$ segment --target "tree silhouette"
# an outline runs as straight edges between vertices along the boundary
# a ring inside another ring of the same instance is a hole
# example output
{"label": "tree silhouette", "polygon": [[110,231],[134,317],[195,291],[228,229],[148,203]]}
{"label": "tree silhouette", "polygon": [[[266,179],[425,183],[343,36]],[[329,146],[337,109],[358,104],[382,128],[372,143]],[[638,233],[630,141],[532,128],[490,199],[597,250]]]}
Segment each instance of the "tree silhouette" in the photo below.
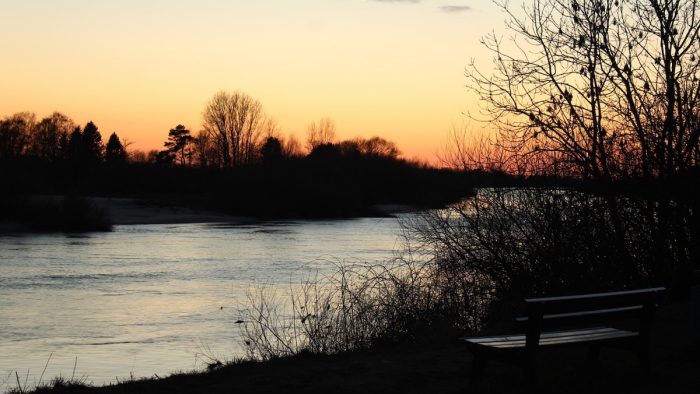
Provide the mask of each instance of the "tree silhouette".
{"label": "tree silhouette", "polygon": [[69,134],[75,127],[75,123],[67,116],[58,112],[54,112],[51,116],[42,119],[33,129],[30,148],[32,155],[42,160],[53,162],[65,157],[66,142]]}
{"label": "tree silhouette", "polygon": [[484,73],[473,64],[467,69],[468,85],[482,100],[485,118],[500,131],[499,142],[519,160],[518,166],[530,173],[566,173],[588,178],[608,180],[635,177],[650,179],[671,177],[698,164],[700,129],[700,90],[698,53],[700,49],[700,4],[696,0],[572,1],[535,1],[517,16],[506,1],[500,4],[508,16],[507,27],[515,36],[514,45],[507,46],[493,33],[482,41],[493,54],[496,68],[494,73]]}
{"label": "tree silhouette", "polygon": [[104,149],[101,135],[96,125],[91,121],[86,124],[86,125],[82,133],[82,137],[80,141],[81,149],[81,159],[85,164],[94,166],[102,162]]}
{"label": "tree silhouette", "polygon": [[180,165],[185,165],[190,163],[192,159],[192,154],[191,145],[195,139],[191,135],[189,130],[184,125],[178,125],[169,131],[168,139],[164,144],[168,151],[172,153],[174,157],[174,160],[179,160]]}
{"label": "tree silhouette", "polygon": [[172,165],[175,160],[175,154],[169,150],[164,150],[160,151],[153,151],[151,155],[152,155],[151,161],[155,162],[157,164],[164,165],[168,165],[166,166]]}
{"label": "tree silhouette", "polygon": [[254,157],[265,121],[260,102],[242,92],[235,92],[231,94],[222,91],[214,95],[205,108],[203,115],[204,119],[204,128],[212,139],[223,167],[234,167],[249,163]]}
{"label": "tree silhouette", "polygon": [[283,156],[283,152],[282,145],[279,139],[274,137],[268,137],[263,144],[260,149],[260,154],[263,162],[268,163],[272,163],[279,162]]}
{"label": "tree silhouette", "polygon": [[81,130],[79,126],[76,126],[70,134],[68,138],[68,142],[66,152],[66,159],[70,162],[76,164],[80,164],[83,160],[83,135]]}
{"label": "tree silhouette", "polygon": [[289,135],[283,145],[283,155],[289,158],[296,157],[300,157],[304,154],[302,146],[298,139],[293,135]]}
{"label": "tree silhouette", "polygon": [[385,139],[377,136],[366,139],[357,139],[357,144],[361,154],[372,157],[376,157],[395,158],[399,156],[400,152],[394,142]]}
{"label": "tree silhouette", "polygon": [[36,116],[28,112],[23,112],[15,114],[0,121],[0,159],[16,159],[25,153],[25,150],[29,143],[31,133],[36,121]]}
{"label": "tree silhouette", "polygon": [[335,131],[336,129],[335,124],[332,119],[326,117],[321,119],[318,124],[314,122],[307,127],[307,139],[306,143],[308,151],[311,152],[320,145],[333,143],[335,139]]}
{"label": "tree silhouette", "polygon": [[212,140],[206,130],[201,130],[193,139],[192,144],[196,161],[200,167],[218,166],[216,150],[212,143]]}
{"label": "tree silhouette", "polygon": [[[506,1],[500,2],[512,41],[504,41],[493,32],[481,41],[493,56],[494,68],[485,73],[474,61],[467,69],[468,88],[480,98],[481,113],[472,117],[485,121],[498,132],[489,162],[497,164],[504,151],[508,157],[505,169],[528,175],[553,175],[578,180],[577,188],[536,188],[524,190],[482,190],[477,198],[451,208],[455,212],[434,214],[420,233],[432,241],[425,244],[445,244],[446,263],[477,268],[466,275],[484,274],[483,268],[502,264],[520,269],[512,275],[493,271],[487,273],[488,280],[526,278],[522,288],[580,286],[604,286],[615,287],[655,283],[687,291],[691,274],[700,260],[700,218],[697,214],[700,122],[700,61],[700,2],[695,0],[603,0],[587,1],[533,0],[517,11]],[[457,136],[456,150],[464,157],[447,156],[453,162],[472,165],[471,153]]]}
{"label": "tree silhouette", "polygon": [[307,156],[309,159],[316,160],[325,161],[336,160],[342,157],[342,153],[341,147],[337,144],[327,143],[317,145]]}
{"label": "tree silhouette", "polygon": [[107,143],[105,147],[105,162],[113,164],[122,164],[126,162],[127,158],[127,153],[119,138],[116,133],[112,133],[109,138]]}

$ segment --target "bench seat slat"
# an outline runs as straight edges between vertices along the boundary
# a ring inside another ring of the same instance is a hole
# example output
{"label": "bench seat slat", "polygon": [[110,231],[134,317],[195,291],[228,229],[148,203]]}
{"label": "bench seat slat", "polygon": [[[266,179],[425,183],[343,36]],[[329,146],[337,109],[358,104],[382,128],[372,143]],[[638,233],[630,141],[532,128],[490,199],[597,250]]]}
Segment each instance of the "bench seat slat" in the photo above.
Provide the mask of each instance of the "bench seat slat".
{"label": "bench seat slat", "polygon": [[[644,309],[644,305],[632,305],[632,306],[604,309],[552,314],[546,314],[542,316],[541,327],[543,330],[547,330],[582,324],[604,324],[612,319],[635,318],[640,316]],[[517,317],[516,322],[522,325],[527,325],[529,317]]]}
{"label": "bench seat slat", "polygon": [[[581,334],[592,333],[604,333],[618,331],[617,329],[609,327],[592,327],[592,328],[572,330],[555,331],[543,333],[542,338],[548,337],[569,336],[572,332]],[[463,337],[459,339],[477,343],[503,340],[505,341],[522,339],[526,338],[524,334],[513,334],[511,335],[500,335],[477,337]]]}
{"label": "bench seat slat", "polygon": [[656,301],[658,298],[659,294],[663,292],[664,288],[654,288],[650,289],[644,289],[618,292],[578,295],[557,297],[535,298],[526,299],[525,303],[529,305],[540,305],[544,314],[553,314],[579,311],[609,309],[623,307],[633,305],[641,305]]}
{"label": "bench seat slat", "polygon": [[[639,334],[631,332],[619,332],[617,333],[599,334],[595,335],[579,336],[544,339],[541,340],[538,346],[542,347],[562,345],[568,345],[580,343],[581,344],[585,344],[629,337],[635,337]],[[491,343],[487,346],[504,349],[507,348],[525,348],[525,340],[522,341],[506,343]]]}
{"label": "bench seat slat", "polygon": [[525,302],[542,302],[565,301],[570,301],[588,299],[599,299],[629,296],[653,293],[661,293],[665,291],[665,287],[658,287],[654,288],[632,290],[613,292],[590,294],[577,295],[554,297],[549,297],[531,298],[525,299]]}
{"label": "bench seat slat", "polygon": [[[550,332],[543,333],[538,344],[542,347],[580,343],[588,343],[607,340],[638,336],[638,333],[608,327],[591,329]],[[503,349],[514,348],[524,348],[526,343],[526,335],[509,335],[507,336],[475,337],[466,337],[460,338],[472,347],[483,347]]]}

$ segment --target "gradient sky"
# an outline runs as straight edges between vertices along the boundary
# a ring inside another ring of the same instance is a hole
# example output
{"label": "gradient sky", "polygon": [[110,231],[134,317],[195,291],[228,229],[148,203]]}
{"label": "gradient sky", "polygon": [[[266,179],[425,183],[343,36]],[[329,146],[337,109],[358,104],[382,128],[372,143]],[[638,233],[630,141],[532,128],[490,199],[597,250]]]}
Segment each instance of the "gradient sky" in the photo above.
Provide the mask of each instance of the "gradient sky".
{"label": "gradient sky", "polygon": [[197,132],[201,127],[201,113],[207,101],[219,90],[241,90],[261,101],[266,113],[276,119],[284,135],[293,134],[303,140],[307,125],[325,116],[335,120],[340,138],[378,135],[396,142],[406,157],[432,161],[452,126],[464,122],[464,112],[474,105],[465,87],[464,69],[471,58],[486,58],[478,43],[480,37],[502,26],[504,17],[489,0],[169,0],[0,0],[0,118],[20,111],[31,111],[42,117],[59,110],[81,124],[93,119],[105,137],[113,131],[133,142],[132,149],[160,149],[169,129],[180,123]]}

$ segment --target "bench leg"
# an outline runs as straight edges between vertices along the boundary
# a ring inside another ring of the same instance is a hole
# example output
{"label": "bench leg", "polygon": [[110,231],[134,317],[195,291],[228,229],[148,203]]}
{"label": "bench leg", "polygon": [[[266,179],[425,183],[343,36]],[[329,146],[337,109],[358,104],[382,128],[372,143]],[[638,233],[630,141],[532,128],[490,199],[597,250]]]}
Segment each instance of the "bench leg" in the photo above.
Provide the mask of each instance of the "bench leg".
{"label": "bench leg", "polygon": [[487,360],[485,356],[479,352],[473,354],[474,356],[472,362],[472,370],[470,380],[470,384],[477,385],[481,383]]}
{"label": "bench leg", "polygon": [[536,354],[531,354],[524,358],[523,369],[525,376],[527,387],[529,393],[536,393],[537,391],[538,376],[537,375],[537,358]]}
{"label": "bench leg", "polygon": [[651,369],[650,350],[649,345],[645,344],[639,346],[638,355],[642,370],[645,374],[651,373]]}

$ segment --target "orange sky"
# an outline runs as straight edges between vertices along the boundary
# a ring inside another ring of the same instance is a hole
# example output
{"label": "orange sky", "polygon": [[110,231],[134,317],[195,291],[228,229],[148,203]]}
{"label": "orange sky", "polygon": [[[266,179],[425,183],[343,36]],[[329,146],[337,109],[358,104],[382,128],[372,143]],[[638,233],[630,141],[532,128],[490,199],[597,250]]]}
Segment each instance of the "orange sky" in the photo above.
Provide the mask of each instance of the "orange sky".
{"label": "orange sky", "polygon": [[475,106],[465,86],[464,68],[471,58],[488,58],[478,44],[479,37],[502,26],[504,17],[486,0],[293,0],[183,1],[3,0],[0,16],[0,87],[0,118],[20,111],[31,111],[42,117],[59,110],[81,124],[93,119],[105,136],[114,131],[133,143],[131,149],[160,149],[169,129],[181,123],[194,131],[200,130],[202,108],[215,92],[241,90],[260,100],[267,114],[276,119],[284,135],[293,134],[303,140],[307,125],[325,116],[335,120],[339,138],[378,135],[396,142],[406,157],[433,161],[451,126],[465,122],[464,112]]}

